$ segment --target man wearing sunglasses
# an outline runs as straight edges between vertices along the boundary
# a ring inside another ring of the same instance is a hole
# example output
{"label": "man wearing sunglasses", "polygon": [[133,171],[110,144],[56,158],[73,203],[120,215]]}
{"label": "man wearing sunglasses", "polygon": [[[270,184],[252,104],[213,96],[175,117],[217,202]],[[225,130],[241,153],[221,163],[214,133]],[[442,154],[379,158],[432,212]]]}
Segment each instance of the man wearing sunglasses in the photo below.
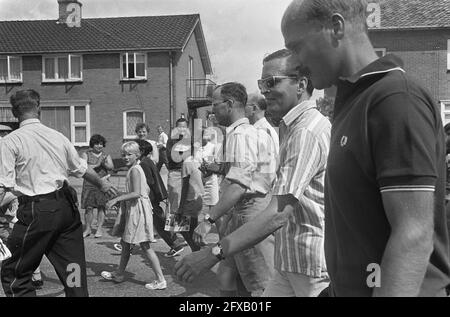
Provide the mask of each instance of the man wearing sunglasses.
{"label": "man wearing sunglasses", "polygon": [[264,293],[268,297],[318,296],[328,285],[329,281],[325,264],[323,244],[324,218],[324,180],[331,127],[330,123],[316,108],[315,102],[309,100],[314,90],[306,69],[300,67],[293,59],[290,52],[286,50],[280,50],[264,58],[262,77],[258,84],[267,102],[268,110],[275,119],[282,119],[280,125],[281,142],[280,151],[280,162],[270,204],[253,219],[221,240],[217,246],[208,248],[187,256],[176,265],[176,275],[187,282],[191,281],[201,272],[215,265],[218,260],[214,255],[215,247],[220,247],[219,257],[227,258],[240,251],[250,247],[275,232],[275,270],[274,275]]}

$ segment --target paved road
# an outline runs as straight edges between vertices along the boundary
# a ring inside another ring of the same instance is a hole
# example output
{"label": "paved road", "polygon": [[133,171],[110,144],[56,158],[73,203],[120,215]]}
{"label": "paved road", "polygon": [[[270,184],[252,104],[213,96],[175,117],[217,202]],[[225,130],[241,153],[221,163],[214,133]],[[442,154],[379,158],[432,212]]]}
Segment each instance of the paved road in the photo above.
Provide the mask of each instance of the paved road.
{"label": "paved road", "polygon": [[[170,249],[161,239],[152,245],[160,260],[162,269],[168,283],[168,289],[160,291],[145,290],[144,284],[155,279],[152,269],[140,250],[132,255],[127,270],[127,280],[119,285],[102,279],[100,273],[105,270],[114,270],[120,259],[120,253],[113,248],[113,244],[118,242],[119,238],[110,235],[115,216],[114,212],[108,212],[106,220],[104,233],[102,238],[87,237],[85,241],[89,295],[95,297],[191,297],[218,296],[217,280],[214,272],[215,268],[200,277],[193,284],[185,284],[176,280],[173,274],[174,265],[182,257],[166,258],[162,255]],[[42,290],[38,290],[38,296],[55,297],[64,296],[63,288],[59,281],[53,268],[45,257],[41,266],[45,285]],[[71,178],[71,183],[81,195],[81,181]],[[124,183],[124,177],[112,177],[111,181],[122,187]],[[210,234],[207,241],[213,243],[218,239],[216,234]],[[186,247],[181,256],[190,252],[190,247]],[[5,295],[0,287],[0,298]],[[83,219],[85,210],[81,210]],[[94,231],[96,229],[94,220]]]}

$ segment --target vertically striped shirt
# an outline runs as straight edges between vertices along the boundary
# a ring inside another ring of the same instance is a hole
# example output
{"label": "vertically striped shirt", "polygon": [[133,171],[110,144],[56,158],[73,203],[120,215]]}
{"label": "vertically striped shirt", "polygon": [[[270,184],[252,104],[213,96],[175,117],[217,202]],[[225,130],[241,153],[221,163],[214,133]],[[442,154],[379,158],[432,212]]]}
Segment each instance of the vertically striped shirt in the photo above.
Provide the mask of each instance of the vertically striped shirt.
{"label": "vertically striped shirt", "polygon": [[[275,145],[267,146],[262,146],[261,141],[268,142],[272,139],[263,131],[259,131],[253,126],[249,122],[247,118],[241,118],[226,129],[226,142],[225,161],[231,166],[225,178],[230,181],[239,184],[247,189],[247,193],[256,193],[265,194],[269,193],[273,186],[276,175],[276,169],[269,171],[267,167],[274,158],[267,150],[275,147]],[[266,137],[261,137],[265,133]]]}
{"label": "vertically striped shirt", "polygon": [[283,117],[280,128],[281,139],[280,152],[280,162],[273,194],[278,196],[293,195],[298,201],[293,213],[286,225],[275,233],[275,268],[281,271],[303,274],[312,277],[321,277],[326,275],[326,267],[324,253],[324,179],[329,148],[331,124],[316,108],[314,101],[306,101],[299,104]]}

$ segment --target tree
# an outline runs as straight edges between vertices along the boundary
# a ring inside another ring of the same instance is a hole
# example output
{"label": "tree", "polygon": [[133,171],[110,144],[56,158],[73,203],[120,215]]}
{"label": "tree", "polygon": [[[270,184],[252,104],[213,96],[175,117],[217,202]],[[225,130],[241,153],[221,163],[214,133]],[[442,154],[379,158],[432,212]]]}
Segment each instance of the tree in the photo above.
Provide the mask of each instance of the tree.
{"label": "tree", "polygon": [[316,103],[319,110],[322,114],[332,120],[334,109],[335,98],[327,96],[317,99]]}

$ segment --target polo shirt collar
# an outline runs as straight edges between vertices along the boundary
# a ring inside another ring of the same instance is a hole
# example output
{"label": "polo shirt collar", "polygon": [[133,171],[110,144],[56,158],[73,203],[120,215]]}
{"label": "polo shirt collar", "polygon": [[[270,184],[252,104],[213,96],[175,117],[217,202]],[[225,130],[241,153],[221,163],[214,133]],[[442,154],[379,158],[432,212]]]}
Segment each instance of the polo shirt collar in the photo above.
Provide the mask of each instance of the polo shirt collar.
{"label": "polo shirt collar", "polygon": [[316,104],[315,100],[307,100],[302,102],[293,108],[284,116],[282,120],[287,127],[291,125],[306,111],[312,108],[316,108]]}
{"label": "polo shirt collar", "polygon": [[31,118],[33,119],[29,119],[22,121],[19,125],[19,127],[23,127],[23,126],[31,124],[40,123],[40,120],[36,118]]}
{"label": "polo shirt collar", "polygon": [[404,72],[405,72],[403,68],[403,63],[401,59],[395,55],[391,54],[388,54],[384,56],[373,62],[355,74],[349,77],[345,78],[340,78],[340,81],[345,81],[350,83],[355,84],[362,79],[374,75],[376,75],[398,70]]}
{"label": "polo shirt collar", "polygon": [[249,124],[249,120],[248,119],[244,117],[236,121],[228,127],[226,128],[226,132],[227,136],[229,134],[236,128],[240,125],[245,124]]}

